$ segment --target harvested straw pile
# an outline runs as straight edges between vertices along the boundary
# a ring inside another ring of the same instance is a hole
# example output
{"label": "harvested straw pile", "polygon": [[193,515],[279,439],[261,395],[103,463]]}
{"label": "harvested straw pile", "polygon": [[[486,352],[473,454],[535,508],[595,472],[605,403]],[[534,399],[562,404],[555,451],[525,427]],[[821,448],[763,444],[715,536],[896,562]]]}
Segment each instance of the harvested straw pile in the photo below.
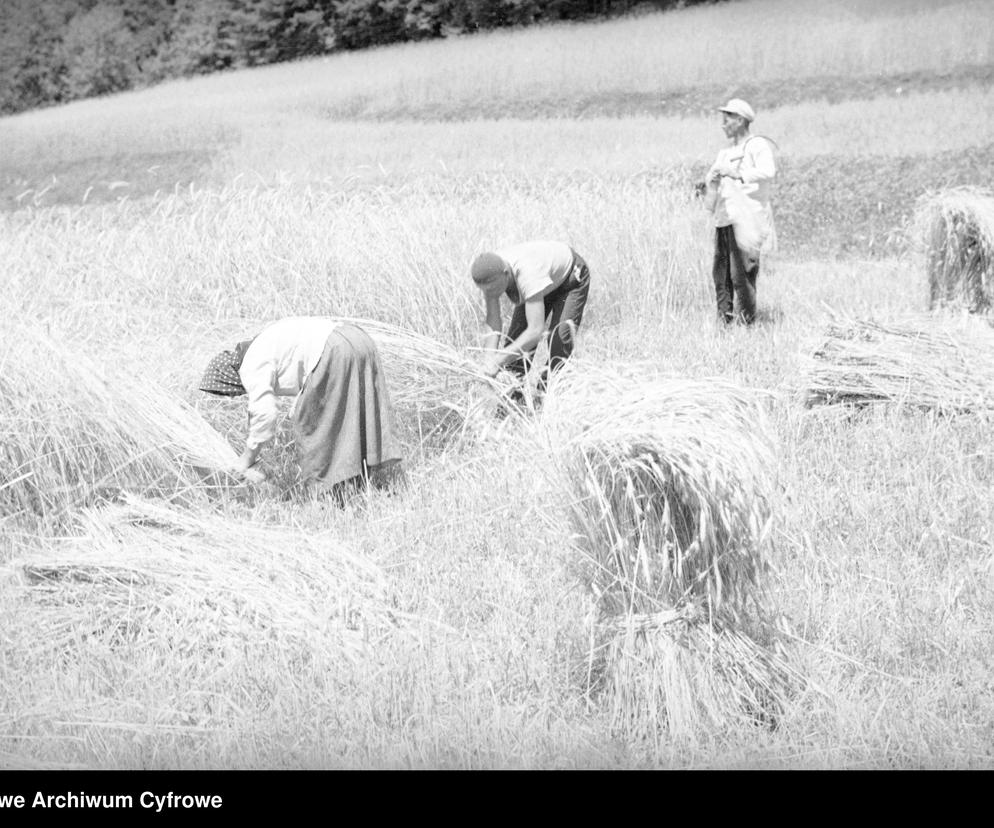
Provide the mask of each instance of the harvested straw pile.
{"label": "harvested straw pile", "polygon": [[597,618],[587,671],[588,689],[605,691],[612,704],[615,724],[630,735],[658,737],[660,725],[673,734],[693,738],[706,726],[719,728],[736,719],[770,720],[784,703],[797,678],[786,662],[766,646],[771,634],[760,603],[765,548],[772,519],[775,452],[762,407],[756,395],[723,381],[703,382],[626,378],[619,374],[564,370],[551,385],[538,430],[558,469],[557,485],[569,493],[569,510],[581,555],[580,574],[595,597]]}
{"label": "harvested straw pile", "polygon": [[989,311],[994,304],[994,195],[988,190],[972,187],[959,187],[925,195],[919,199],[913,221],[916,238],[924,253],[929,284],[929,309],[952,306],[965,308],[972,312]]}
{"label": "harvested straw pile", "polygon": [[102,493],[127,489],[147,493],[190,493],[208,483],[215,485],[230,481],[224,473],[237,459],[231,447],[192,408],[162,390],[155,377],[109,376],[83,355],[28,325],[6,329],[0,359],[0,515],[31,514],[46,519],[61,520],[70,506],[97,500]]}
{"label": "harvested straw pile", "polygon": [[887,322],[868,320],[838,319],[827,327],[824,338],[814,349],[802,376],[804,398],[807,405],[842,403],[861,404],[884,402],[936,411],[947,414],[992,411],[994,405],[994,329],[979,320],[915,316]]}
{"label": "harvested straw pile", "polygon": [[376,636],[397,626],[383,575],[377,567],[320,534],[242,523],[205,510],[183,509],[126,496],[125,503],[82,512],[76,534],[54,547],[16,557],[6,568],[5,633],[20,654],[37,650],[79,659],[84,654],[141,654],[144,663],[154,656],[176,668],[209,677],[230,659],[251,658],[265,651],[333,665],[355,660]]}

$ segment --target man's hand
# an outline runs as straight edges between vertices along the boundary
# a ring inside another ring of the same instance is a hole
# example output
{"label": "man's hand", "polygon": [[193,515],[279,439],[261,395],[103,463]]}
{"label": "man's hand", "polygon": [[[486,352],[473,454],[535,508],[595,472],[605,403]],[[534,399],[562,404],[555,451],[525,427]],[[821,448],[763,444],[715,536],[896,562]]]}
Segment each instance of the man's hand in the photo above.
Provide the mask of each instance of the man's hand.
{"label": "man's hand", "polygon": [[741,176],[738,169],[738,166],[724,161],[716,170],[718,176],[741,180]]}
{"label": "man's hand", "polygon": [[487,356],[483,361],[480,367],[482,372],[488,377],[493,378],[501,371],[502,365],[499,359],[494,356]]}
{"label": "man's hand", "polygon": [[246,448],[239,458],[235,467],[235,471],[244,479],[248,482],[257,483],[262,482],[267,478],[262,470],[255,467],[256,460],[259,452],[258,449],[252,449]]}

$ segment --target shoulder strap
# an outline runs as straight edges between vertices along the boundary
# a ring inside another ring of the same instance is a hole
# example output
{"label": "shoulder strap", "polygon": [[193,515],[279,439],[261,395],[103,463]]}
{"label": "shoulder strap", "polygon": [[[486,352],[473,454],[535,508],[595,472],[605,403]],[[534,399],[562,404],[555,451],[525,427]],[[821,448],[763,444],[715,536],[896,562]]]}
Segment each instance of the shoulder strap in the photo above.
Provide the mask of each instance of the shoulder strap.
{"label": "shoulder strap", "polygon": [[775,150],[779,151],[779,146],[774,139],[766,135],[758,135],[750,135],[744,143],[743,146],[743,151],[744,151],[749,142],[756,138],[761,138],[770,143]]}
{"label": "shoulder strap", "polygon": [[776,150],[780,150],[778,144],[771,138],[769,136],[756,134],[758,135],[750,135],[742,145],[743,153],[738,162],[738,167],[740,168],[745,156],[745,151],[750,141],[756,138],[761,138],[769,142]]}

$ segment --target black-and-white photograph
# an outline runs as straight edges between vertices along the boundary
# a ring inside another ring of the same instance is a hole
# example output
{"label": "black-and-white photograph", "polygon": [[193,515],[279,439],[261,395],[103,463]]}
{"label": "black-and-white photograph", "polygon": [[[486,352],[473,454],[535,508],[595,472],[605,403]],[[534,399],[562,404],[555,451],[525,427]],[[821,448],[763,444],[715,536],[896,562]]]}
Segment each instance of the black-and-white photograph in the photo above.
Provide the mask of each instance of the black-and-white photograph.
{"label": "black-and-white photograph", "polygon": [[[994,769],[994,6],[989,0],[0,0],[0,769],[16,771],[965,770]],[[219,811],[222,789],[136,782],[98,788],[75,776],[67,787],[0,778],[0,821],[13,810]]]}

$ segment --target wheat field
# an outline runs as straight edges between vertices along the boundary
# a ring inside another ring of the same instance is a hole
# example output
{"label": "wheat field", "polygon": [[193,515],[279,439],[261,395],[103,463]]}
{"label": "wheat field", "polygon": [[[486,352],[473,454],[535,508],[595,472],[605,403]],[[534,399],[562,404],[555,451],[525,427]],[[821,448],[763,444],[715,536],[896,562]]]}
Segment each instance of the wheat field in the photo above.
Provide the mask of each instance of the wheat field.
{"label": "wheat field", "polygon": [[[928,309],[928,279],[921,256],[896,226],[893,255],[796,254],[788,236],[759,276],[760,322],[752,329],[718,330],[710,274],[711,230],[690,186],[724,141],[714,112],[639,112],[578,118],[554,114],[560,101],[587,96],[651,95],[704,86],[727,98],[747,76],[756,87],[792,79],[895,77],[894,87],[831,102],[815,98],[760,108],[755,131],[777,138],[785,194],[808,159],[832,161],[791,220],[815,238],[823,231],[816,194],[831,192],[849,163],[934,158],[987,146],[994,131],[991,82],[967,79],[952,89],[916,88],[906,80],[994,64],[994,9],[987,3],[739,1],[614,21],[481,35],[202,78],[0,119],[4,156],[0,234],[5,313],[0,321],[0,381],[4,410],[0,518],[0,768],[991,768],[993,755],[994,463],[988,413],[949,415],[894,406],[806,408],[795,391],[805,358],[837,314],[885,319]],[[580,376],[612,371],[646,384],[697,382],[755,395],[775,450],[770,463],[763,601],[780,616],[781,635],[803,683],[784,701],[774,725],[735,720],[687,734],[619,727],[611,706],[584,682],[596,602],[576,566],[582,548],[568,495],[550,474],[565,427],[490,422],[482,383],[442,381],[433,366],[475,361],[483,330],[482,305],[467,270],[479,251],[543,236],[570,242],[590,264],[593,285],[574,363]],[[205,399],[194,388],[207,359],[276,317],[314,314],[365,318],[412,335],[383,346],[405,448],[405,481],[338,507],[295,488],[286,434],[264,459],[276,482],[250,487],[204,469],[243,439],[243,402]]]}

